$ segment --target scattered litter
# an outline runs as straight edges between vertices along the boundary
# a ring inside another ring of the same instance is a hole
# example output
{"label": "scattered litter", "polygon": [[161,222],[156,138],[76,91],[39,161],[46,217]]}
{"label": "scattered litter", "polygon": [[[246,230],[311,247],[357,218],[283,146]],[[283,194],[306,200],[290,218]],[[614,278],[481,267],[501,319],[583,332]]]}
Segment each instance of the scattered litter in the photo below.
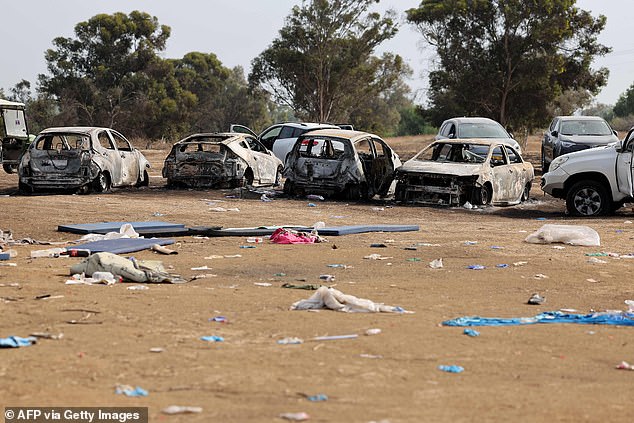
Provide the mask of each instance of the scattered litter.
{"label": "scattered litter", "polygon": [[123,394],[129,397],[138,397],[142,396],[144,397],[148,396],[148,393],[149,392],[138,386],[134,387],[127,385],[117,385],[115,388],[115,394]]}
{"label": "scattered litter", "polygon": [[548,220],[544,217],[538,217],[540,218],[536,218],[536,220],[541,221],[543,221]]}
{"label": "scattered litter", "polygon": [[634,365],[632,365],[625,361],[623,361],[617,365],[616,368],[616,369],[627,370],[634,370]]}
{"label": "scattered litter", "polygon": [[61,248],[57,247],[55,248],[51,248],[43,250],[35,250],[30,252],[30,256],[33,260],[33,258],[57,258],[61,256],[66,254],[67,251],[66,248]]}
{"label": "scattered litter", "polygon": [[528,262],[524,261],[517,261],[519,262],[515,262],[514,261],[513,266],[517,267],[522,266],[528,264]]}
{"label": "scattered litter", "polygon": [[381,355],[363,354],[360,354],[359,357],[363,358],[376,359],[380,359],[384,357]]}
{"label": "scattered litter", "polygon": [[17,267],[17,264],[15,263],[0,263],[0,266],[13,267]]}
{"label": "scattered litter", "polygon": [[133,290],[138,291],[145,290],[149,290],[149,287],[142,285],[133,285],[128,287],[127,286],[127,290]]}
{"label": "scattered litter", "polygon": [[443,263],[442,258],[440,258],[432,261],[428,264],[430,268],[434,269],[438,269],[443,268]]}
{"label": "scattered litter", "polygon": [[318,201],[324,201],[325,199],[323,196],[319,195],[310,194],[305,197],[309,200]]}
{"label": "scattered litter", "polygon": [[463,205],[462,207],[466,209],[473,209],[474,207],[470,202],[466,201]]}
{"label": "scattered litter", "polygon": [[37,338],[46,339],[56,340],[60,340],[64,337],[63,333],[53,334],[46,332],[34,332],[29,335],[29,336]]}
{"label": "scattered litter", "polygon": [[284,284],[280,286],[283,288],[294,289],[311,290],[315,290],[319,289],[322,285],[310,284],[300,284],[302,285],[288,283],[284,283]]}
{"label": "scattered litter", "polygon": [[319,276],[320,281],[321,280],[323,280],[327,282],[332,282],[335,280],[335,276],[333,275],[327,274],[323,274]]}
{"label": "scattered litter", "polygon": [[527,304],[536,305],[540,305],[544,303],[545,302],[545,298],[541,296],[537,293],[535,293],[528,299]]}
{"label": "scattered litter", "polygon": [[224,338],[219,336],[202,336],[200,339],[200,340],[208,342],[224,342]]}
{"label": "scattered litter", "polygon": [[208,321],[218,322],[221,323],[228,323],[228,319],[224,316],[216,316],[212,318],[207,319],[209,320]]}
{"label": "scattered litter", "polygon": [[207,260],[216,259],[221,259],[225,257],[221,255],[210,255],[212,256],[207,256],[203,258]]}
{"label": "scattered litter", "polygon": [[190,278],[190,281],[201,279],[213,278],[217,277],[217,274],[197,274],[199,275],[195,275]]}
{"label": "scattered litter", "polygon": [[376,254],[371,254],[367,256],[364,256],[364,259],[377,260],[385,260],[393,258],[394,257],[385,257],[375,253]]}
{"label": "scattered litter", "polygon": [[498,264],[497,263],[496,268],[507,268],[510,266],[507,264],[503,263],[502,264]]}
{"label": "scattered litter", "polygon": [[268,287],[272,286],[272,284],[267,282],[255,282],[254,285],[264,287]]}
{"label": "scattered litter", "polygon": [[591,257],[588,259],[588,263],[599,264],[604,264],[608,262],[600,259],[596,257]]}
{"label": "scattered litter", "polygon": [[20,337],[16,336],[10,336],[6,338],[0,338],[0,348],[15,348],[29,346],[37,342],[36,338],[32,336],[25,338]]}
{"label": "scattered litter", "polygon": [[412,262],[418,262],[423,261],[419,258],[413,257],[415,258],[409,258],[405,261]]}
{"label": "scattered litter", "polygon": [[283,413],[279,415],[280,418],[292,421],[303,421],[308,420],[311,418],[310,417],[307,413],[303,412],[299,412],[297,413]]}
{"label": "scattered litter", "polygon": [[354,266],[350,266],[343,264],[328,264],[327,267],[332,268],[341,268],[346,269],[351,268]]}
{"label": "scattered litter", "polygon": [[473,329],[464,329],[463,334],[467,335],[471,337],[476,337],[480,335],[480,332],[477,331]]}
{"label": "scattered litter", "polygon": [[326,394],[322,394],[310,395],[302,394],[306,399],[312,402],[321,402],[326,401],[328,400],[328,396]]}
{"label": "scattered litter", "polygon": [[248,237],[246,240],[247,243],[263,243],[263,241],[264,241],[262,237]]}
{"label": "scattered litter", "polygon": [[164,268],[162,262],[153,260],[149,260],[139,261],[133,258],[127,258],[108,252],[101,252],[92,255],[81,262],[71,266],[71,274],[78,274],[85,273],[85,275],[94,276],[94,272],[109,272],[116,276],[122,277],[124,281],[140,282],[163,283],[182,283],[186,281],[179,276],[167,273]]}
{"label": "scattered litter", "polygon": [[272,276],[280,277],[283,277],[288,276],[284,273],[277,273]]}
{"label": "scattered litter", "polygon": [[365,331],[365,335],[369,336],[374,335],[380,334],[382,331],[381,329],[377,328],[370,328]]}
{"label": "scattered litter", "polygon": [[227,258],[240,258],[243,256],[239,254],[235,254],[233,255],[225,255],[222,257]]}
{"label": "scattered litter", "polygon": [[252,249],[256,248],[256,246],[250,245],[243,245],[238,248],[245,249]]}
{"label": "scattered litter", "polygon": [[210,270],[212,270],[212,269],[205,265],[205,266],[193,267],[189,270],[195,271]]}
{"label": "scattered litter", "polygon": [[559,250],[563,250],[566,248],[563,246],[555,245],[557,246],[552,246],[553,249]]}
{"label": "scattered litter", "polygon": [[537,279],[546,279],[550,278],[546,275],[542,274],[538,274],[534,275],[534,278]]}
{"label": "scattered litter", "polygon": [[112,285],[118,282],[122,282],[122,277],[113,275],[111,272],[95,271],[97,272],[93,272],[91,277],[86,277],[85,273],[77,274],[73,274],[71,278],[65,282],[67,285],[84,284],[90,285],[95,284],[99,284]]}
{"label": "scattered litter", "polygon": [[510,326],[536,324],[559,323],[596,324],[622,326],[634,326],[634,313],[617,311],[603,312],[597,312],[586,314],[580,314],[564,313],[560,311],[550,311],[541,313],[533,317],[507,318],[488,318],[476,316],[466,316],[442,322],[443,326],[456,326],[460,327],[469,326]]}
{"label": "scattered litter", "polygon": [[347,312],[383,312],[412,313],[404,310],[400,307],[388,306],[381,303],[375,303],[369,300],[358,298],[354,296],[345,294],[333,288],[322,286],[308,299],[299,301],[290,306],[292,310],[300,310],[321,309],[326,308],[338,311]]}
{"label": "scattered litter", "polygon": [[238,212],[240,211],[239,208],[231,208],[217,207],[213,207],[208,209],[210,210],[208,211],[219,212]]}
{"label": "scattered litter", "polygon": [[486,269],[486,266],[477,264],[475,265],[471,265],[467,266],[467,269],[474,270],[482,270]]}
{"label": "scattered litter", "polygon": [[450,373],[460,373],[464,371],[464,369],[462,366],[454,365],[442,365],[438,366],[439,370]]}
{"label": "scattered litter", "polygon": [[627,313],[634,313],[634,301],[632,300],[625,300],[624,302],[628,307]]}
{"label": "scattered litter", "polygon": [[576,309],[568,308],[563,308],[559,310],[566,313],[574,313],[578,311]]}
{"label": "scattered litter", "polygon": [[324,336],[316,337],[309,339],[312,341],[322,341],[339,340],[350,339],[354,339],[358,338],[358,334],[349,334],[345,335],[340,335]]}
{"label": "scattered litter", "polygon": [[286,337],[288,338],[284,338],[277,341],[278,344],[286,345],[291,344],[302,344],[304,341],[302,339],[295,337]]}
{"label": "scattered litter", "polygon": [[494,246],[496,245],[492,246],[489,248],[496,250],[501,250],[505,248],[501,246]]}
{"label": "scattered litter", "polygon": [[162,254],[169,255],[175,255],[179,252],[165,247],[158,244],[154,244],[151,246],[151,250]]}
{"label": "scattered litter", "polygon": [[387,245],[383,243],[373,243],[369,245],[371,246],[369,247],[374,248],[387,248]]}
{"label": "scattered litter", "polygon": [[158,217],[164,216],[164,214],[159,212],[155,212],[151,214],[151,216]]}
{"label": "scattered litter", "polygon": [[526,237],[525,242],[537,244],[558,243],[562,243],[571,245],[588,246],[600,246],[600,235],[593,229],[587,226],[546,224],[536,231]]}
{"label": "scattered litter", "polygon": [[271,242],[278,244],[311,244],[324,241],[321,237],[315,234],[296,231],[294,230],[282,228],[277,228],[270,237]]}
{"label": "scattered litter", "polygon": [[158,347],[154,347],[149,349],[149,352],[156,353],[161,353],[165,351],[164,348]]}
{"label": "scattered litter", "polygon": [[181,414],[187,414],[202,413],[202,407],[190,406],[184,406],[172,405],[160,410],[164,414],[170,415]]}
{"label": "scattered litter", "polygon": [[307,206],[310,207],[316,207],[318,206],[314,203],[308,203]]}
{"label": "scattered litter", "polygon": [[478,241],[464,241],[463,244],[469,246],[473,245],[477,245],[478,243]]}
{"label": "scattered litter", "polygon": [[271,202],[274,201],[265,194],[262,194],[260,198],[261,201],[264,202]]}

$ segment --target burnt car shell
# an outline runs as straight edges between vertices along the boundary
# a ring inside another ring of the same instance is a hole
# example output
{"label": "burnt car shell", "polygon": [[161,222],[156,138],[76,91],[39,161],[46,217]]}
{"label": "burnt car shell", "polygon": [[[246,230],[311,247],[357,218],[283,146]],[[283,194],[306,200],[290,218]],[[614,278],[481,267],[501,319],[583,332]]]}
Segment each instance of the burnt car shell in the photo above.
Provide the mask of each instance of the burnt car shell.
{"label": "burnt car shell", "polygon": [[235,187],[246,185],[273,185],[279,182],[281,176],[282,162],[253,137],[239,133],[201,133],[191,135],[174,144],[164,163],[162,175],[166,178],[168,187],[216,188]]}
{"label": "burnt car shell", "polygon": [[453,206],[463,205],[467,202],[478,205],[493,203],[499,205],[507,205],[516,204],[528,198],[534,174],[532,165],[524,161],[516,150],[498,140],[443,140],[435,142],[420,152],[396,171],[396,187],[395,200],[406,203]]}
{"label": "burnt car shell", "polygon": [[19,167],[19,186],[22,191],[47,190],[77,190],[86,193],[92,190],[107,191],[110,187],[147,185],[149,181],[148,172],[150,165],[146,158],[127,141],[120,133],[108,128],[84,127],[65,127],[61,128],[48,128],[41,132],[22,156]]}
{"label": "burnt car shell", "polygon": [[386,196],[392,182],[395,168],[401,165],[398,155],[378,136],[364,132],[335,129],[324,129],[307,132],[298,138],[287,159],[284,175],[287,179],[284,187],[287,194],[320,194],[329,196],[342,195],[349,199],[370,198],[376,195]]}

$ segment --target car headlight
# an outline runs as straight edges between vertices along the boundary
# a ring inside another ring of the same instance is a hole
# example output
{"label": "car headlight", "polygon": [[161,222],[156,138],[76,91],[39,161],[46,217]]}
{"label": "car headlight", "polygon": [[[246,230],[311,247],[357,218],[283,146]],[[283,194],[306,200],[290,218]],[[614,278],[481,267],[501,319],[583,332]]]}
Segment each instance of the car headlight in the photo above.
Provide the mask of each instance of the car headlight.
{"label": "car headlight", "polygon": [[553,172],[569,159],[569,157],[565,155],[564,156],[560,156],[554,159],[550,164],[549,168],[549,172]]}
{"label": "car headlight", "polygon": [[575,144],[574,142],[562,141],[560,141],[561,148],[562,147],[568,148],[574,146]]}

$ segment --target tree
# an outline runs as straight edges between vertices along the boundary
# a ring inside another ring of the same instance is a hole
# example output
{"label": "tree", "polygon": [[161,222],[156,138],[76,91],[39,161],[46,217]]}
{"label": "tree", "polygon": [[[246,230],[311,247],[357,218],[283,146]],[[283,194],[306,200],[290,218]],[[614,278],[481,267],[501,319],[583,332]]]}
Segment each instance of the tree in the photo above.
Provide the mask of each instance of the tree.
{"label": "tree", "polygon": [[482,115],[496,119],[509,128],[530,128],[547,123],[550,117],[548,107],[559,95],[570,90],[595,94],[607,83],[608,70],[604,68],[594,71],[590,68],[593,58],[607,54],[611,49],[598,43],[597,37],[607,23],[605,16],[594,17],[588,12],[577,8],[573,0],[423,0],[418,8],[407,10],[408,20],[417,26],[426,41],[435,47],[439,59],[437,67],[430,74],[430,102],[435,111],[436,125],[444,118],[454,115]]}
{"label": "tree", "polygon": [[377,13],[368,13],[370,6],[379,0],[311,0],[294,7],[279,35],[268,48],[252,61],[252,70],[249,79],[251,88],[261,86],[273,95],[276,100],[292,108],[297,118],[322,122],[361,122],[366,113],[363,109],[371,109],[367,104],[380,97],[387,98],[389,91],[398,86],[408,69],[399,56],[387,54],[379,58],[372,55],[376,47],[396,34],[397,28],[390,11],[383,18]]}
{"label": "tree", "polygon": [[625,117],[634,114],[634,84],[632,84],[625,93],[621,94],[614,107],[613,111],[615,116],[620,117]]}

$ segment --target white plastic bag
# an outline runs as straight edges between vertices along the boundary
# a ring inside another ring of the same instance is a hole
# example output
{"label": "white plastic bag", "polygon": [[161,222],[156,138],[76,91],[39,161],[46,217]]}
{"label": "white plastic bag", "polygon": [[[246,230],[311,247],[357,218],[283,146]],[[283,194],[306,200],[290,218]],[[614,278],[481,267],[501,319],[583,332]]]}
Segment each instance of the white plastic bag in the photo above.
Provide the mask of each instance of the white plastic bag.
{"label": "white plastic bag", "polygon": [[587,226],[565,225],[545,224],[540,229],[526,237],[525,242],[537,244],[560,243],[582,246],[600,246],[600,238],[598,233],[593,229]]}

